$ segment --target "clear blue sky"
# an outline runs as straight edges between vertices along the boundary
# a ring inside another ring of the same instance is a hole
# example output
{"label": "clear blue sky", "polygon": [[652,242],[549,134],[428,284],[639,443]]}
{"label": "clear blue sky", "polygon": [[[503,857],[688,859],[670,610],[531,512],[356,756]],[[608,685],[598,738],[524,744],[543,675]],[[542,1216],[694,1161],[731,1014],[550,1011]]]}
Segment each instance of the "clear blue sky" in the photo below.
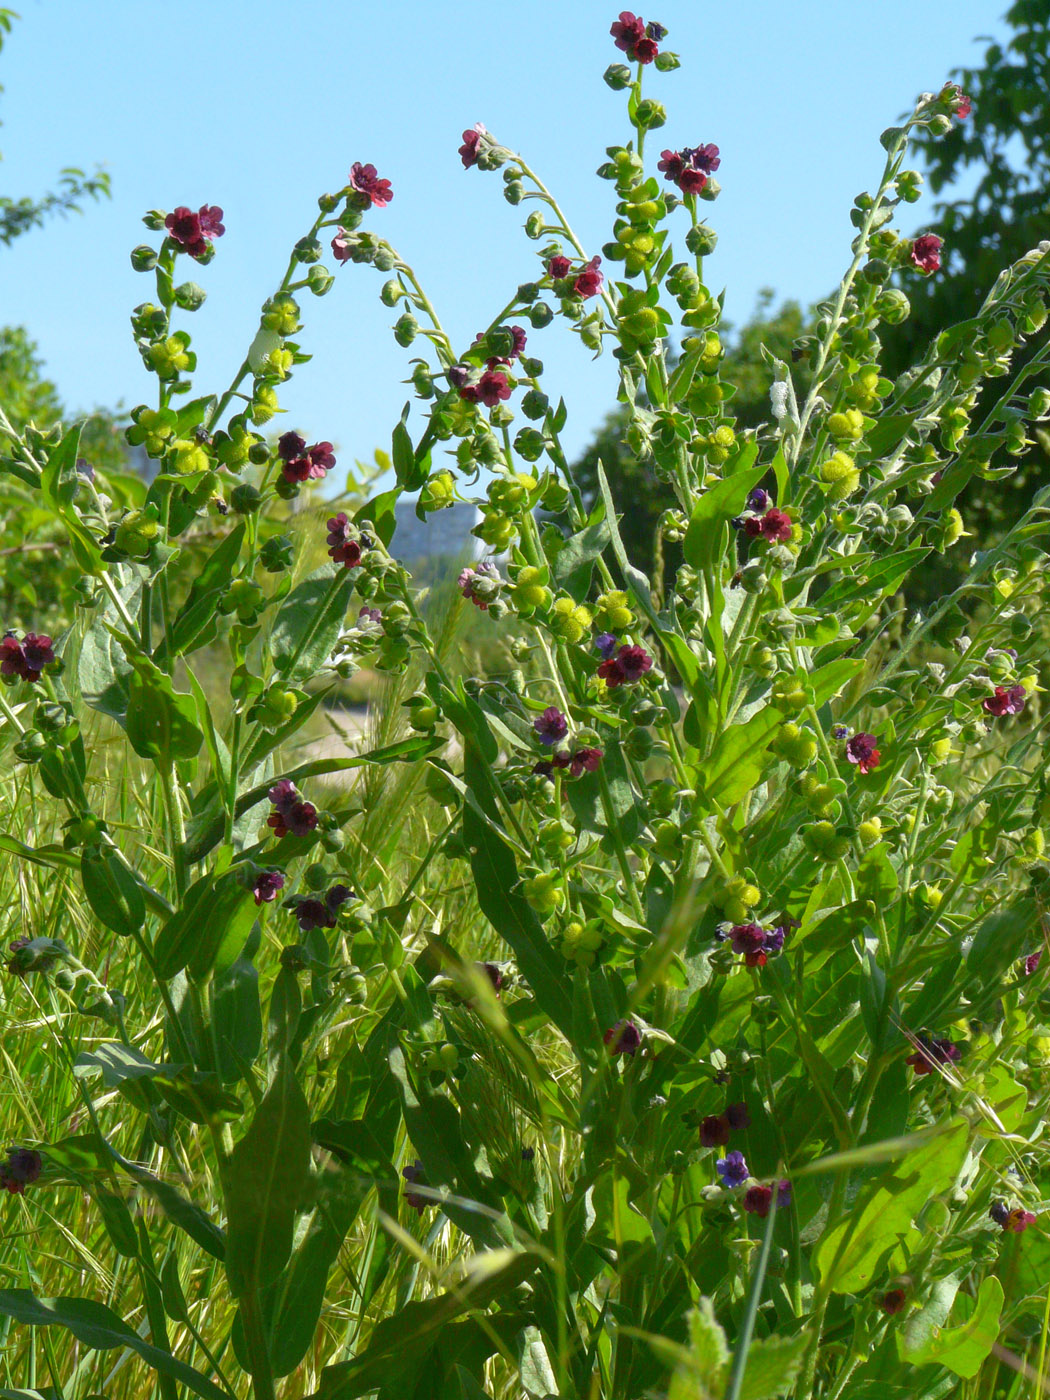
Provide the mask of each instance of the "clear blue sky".
{"label": "clear blue sky", "polygon": [[[351,161],[373,162],[394,183],[394,203],[368,218],[415,266],[456,343],[465,344],[537,268],[535,249],[519,227],[530,206],[507,206],[501,177],[462,169],[456,152],[462,130],[480,120],[506,145],[522,152],[560,197],[586,246],[598,252],[612,217],[612,187],[594,177],[607,145],[628,137],[623,97],[606,89],[600,74],[618,55],[607,32],[620,4],[582,0],[332,3],[327,0],[101,0],[26,0],[0,62],[3,163],[0,188],[12,196],[43,194],[62,165],[106,166],[115,197],[0,251],[0,319],[28,326],[67,402],[78,409],[153,399],[127,327],[130,308],[151,296],[153,278],[131,271],[128,250],[151,237],[139,220],[146,208],[221,204],[227,229],[211,266],[184,272],[206,286],[209,301],[189,322],[199,356],[197,392],[224,388],[258,325],[258,306],[281,277],[291,245],[312,223],[318,193],[343,185]],[[937,90],[953,67],[979,58],[975,35],[1002,35],[1005,0],[799,0],[663,1],[643,16],[663,22],[684,66],[667,76],[649,70],[648,91],[666,103],[670,117],[655,145],[719,144],[723,193],[709,213],[721,241],[705,268],[714,291],[726,287],[729,318],[745,319],[763,286],[808,302],[831,289],[848,257],[850,201],[876,180],[884,157],[877,140],[923,90]],[[314,355],[283,392],[284,426],[336,442],[346,462],[386,445],[405,398],[408,353],[397,348],[388,329],[396,316],[377,300],[383,278],[369,267],[345,266],[327,298],[304,297],[303,348]],[[548,392],[569,402],[568,444],[579,450],[614,402],[614,361],[593,361],[568,334],[556,326],[529,338],[548,366]],[[904,216],[921,221],[922,203]]]}

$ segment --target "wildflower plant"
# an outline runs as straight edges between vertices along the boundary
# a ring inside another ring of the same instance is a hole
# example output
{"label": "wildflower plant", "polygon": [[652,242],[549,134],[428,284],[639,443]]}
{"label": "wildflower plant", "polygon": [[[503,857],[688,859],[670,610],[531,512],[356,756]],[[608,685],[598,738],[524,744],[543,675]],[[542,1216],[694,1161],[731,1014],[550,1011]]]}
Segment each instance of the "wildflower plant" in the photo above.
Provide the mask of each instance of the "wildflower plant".
{"label": "wildflower plant", "polygon": [[[769,422],[743,431],[719,373],[721,304],[704,277],[718,238],[709,218],[730,165],[713,142],[656,150],[668,113],[649,87],[679,66],[662,26],[625,11],[613,23],[608,87],[625,95],[628,136],[598,169],[617,197],[610,241],[586,248],[538,174],[479,123],[461,134],[462,179],[498,172],[535,248],[524,278],[471,341],[458,347],[388,232],[397,178],[359,161],[298,243],[229,387],[201,394],[189,328],[205,294],[183,271],[221,255],[222,209],[151,211],[132,263],[155,282],[131,323],[157,398],[134,411],[129,435],[159,466],[136,500],[78,466],[78,435],[6,434],[1,462],[63,531],[84,580],[61,636],[12,627],[1,646],[3,736],[32,796],[31,819],[3,850],[78,898],[128,984],[123,994],[56,937],[14,940],[6,998],[44,1010],[79,1103],[79,1131],[59,1121],[11,1146],[0,1179],[29,1218],[69,1191],[88,1196],[117,1282],[112,1292],[42,1298],[33,1284],[0,1291],[27,1377],[45,1356],[57,1394],[81,1395],[92,1353],[122,1347],[128,1360],[106,1393],[138,1395],[148,1367],[162,1396],[466,1397],[799,1396],[944,1395],[985,1366],[1042,1367],[1030,1317],[1045,1301],[1044,1005],[1042,691],[1045,493],[925,616],[901,612],[900,591],[931,554],[965,547],[957,495],[974,476],[1004,480],[1050,403],[1025,385],[1044,365],[1050,247],[1004,269],[973,321],[947,328],[895,383],[880,374],[880,329],[909,315],[895,268],[941,275],[941,240],[893,228],[919,183],[904,161],[915,132],[948,133],[969,102],[948,84],[883,135],[884,172],[849,212],[855,232],[848,269],[790,364],[773,359]],[[282,387],[306,359],[296,339],[309,296],[333,293],[332,260],[377,270],[416,399],[392,431],[393,486],[289,540],[285,505],[330,476],[339,456],[321,424],[280,428]],[[609,482],[585,500],[562,446],[568,408],[543,377],[542,332],[556,319],[617,364],[629,444],[676,493],[661,528],[685,558],[666,597],[625,555]],[[474,499],[487,555],[448,582],[456,607],[505,640],[509,673],[462,677],[396,550],[394,504],[411,492],[422,514]],[[340,679],[366,663],[415,687],[381,742],[339,758],[296,758],[296,739]],[[120,745],[164,840],[159,846],[116,819],[98,768],[103,734]],[[195,672],[203,655],[221,658],[224,720]],[[393,791],[411,793],[414,826],[375,817]],[[812,388],[796,394],[793,364],[806,361]]]}

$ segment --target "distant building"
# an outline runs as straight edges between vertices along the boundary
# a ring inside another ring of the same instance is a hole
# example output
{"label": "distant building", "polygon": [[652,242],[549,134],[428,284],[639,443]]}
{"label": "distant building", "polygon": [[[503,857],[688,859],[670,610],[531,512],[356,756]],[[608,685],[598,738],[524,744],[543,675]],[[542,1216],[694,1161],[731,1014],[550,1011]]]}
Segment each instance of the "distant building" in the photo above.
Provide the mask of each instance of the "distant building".
{"label": "distant building", "polygon": [[429,558],[478,558],[486,548],[471,532],[480,516],[474,504],[462,503],[431,513],[423,520],[417,519],[414,501],[403,500],[396,503],[396,528],[391,545],[391,553],[408,566]]}

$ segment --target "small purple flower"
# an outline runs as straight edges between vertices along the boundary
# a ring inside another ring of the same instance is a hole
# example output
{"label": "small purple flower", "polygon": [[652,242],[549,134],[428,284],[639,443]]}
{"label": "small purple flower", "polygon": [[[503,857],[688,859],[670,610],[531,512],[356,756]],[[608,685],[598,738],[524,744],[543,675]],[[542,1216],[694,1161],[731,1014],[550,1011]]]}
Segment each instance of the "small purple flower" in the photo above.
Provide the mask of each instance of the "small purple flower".
{"label": "small purple flower", "polygon": [[782,951],[787,931],[784,925],[779,925],[765,935],[765,951],[772,953],[778,953]]}
{"label": "small purple flower", "polygon": [[876,737],[870,734],[861,732],[856,734],[846,742],[846,757],[850,763],[856,765],[860,773],[866,774],[879,764],[881,756],[877,743]]}
{"label": "small purple flower", "polygon": [[498,964],[491,962],[478,963],[478,970],[486,976],[491,984],[494,993],[498,996],[504,983],[504,976]]}
{"label": "small purple flower", "polygon": [[565,715],[554,706],[549,706],[533,722],[533,727],[542,744],[549,748],[567,736],[568,726]]}
{"label": "small purple flower", "polygon": [[498,572],[493,564],[486,560],[478,563],[476,567],[465,567],[458,576],[457,584],[463,596],[471,601],[475,606],[484,611],[488,609],[489,603],[498,595],[500,580]]}
{"label": "small purple flower", "polygon": [[288,835],[305,836],[317,826],[318,816],[316,807],[302,799],[291,780],[280,780],[269,792],[268,796],[275,809],[266,821],[278,838]]}
{"label": "small purple flower", "polygon": [[839,741],[846,740],[849,736],[850,732],[849,727],[841,724],[837,724],[832,727],[831,732],[832,737]]}
{"label": "small purple flower", "polygon": [[641,1031],[632,1021],[624,1019],[617,1022],[603,1033],[603,1042],[607,1046],[610,1055],[634,1056],[641,1044]]}
{"label": "small purple flower", "polygon": [[770,495],[764,488],[757,487],[752,490],[747,499],[747,509],[762,515],[772,503]]}
{"label": "small purple flower", "polygon": [[606,660],[610,659],[618,646],[618,640],[612,633],[604,632],[599,634],[594,640],[594,645],[602,657]]}
{"label": "small purple flower", "polygon": [[984,710],[989,714],[996,717],[1019,714],[1025,709],[1026,701],[1026,688],[1020,684],[1006,689],[997,686],[993,696],[985,699],[983,703]]}
{"label": "small purple flower", "polygon": [[359,610],[357,622],[359,627],[363,623],[381,624],[382,620],[382,613],[380,609],[366,606]]}
{"label": "small purple flower", "polygon": [[454,364],[445,373],[451,387],[461,391],[469,382],[471,374],[470,366],[459,364]]}
{"label": "small purple flower", "polygon": [[421,1214],[432,1202],[426,1197],[407,1189],[410,1185],[426,1185],[425,1172],[421,1161],[417,1158],[413,1163],[404,1167],[401,1174],[406,1184],[404,1198],[407,1204]]}
{"label": "small purple flower", "polygon": [[299,901],[294,908],[294,913],[301,933],[306,933],[318,928],[333,927],[334,922],[325,904],[320,898],[310,897]]}
{"label": "small purple flower", "polygon": [[1037,971],[1041,961],[1042,953],[1041,949],[1025,957],[1022,963],[1022,966],[1025,976],[1031,976]]}
{"label": "small purple flower", "polygon": [[388,179],[379,178],[375,165],[353,162],[348,181],[349,186],[356,194],[364,209],[375,207],[380,209],[386,207],[393,198],[391,183]]}
{"label": "small purple flower", "polygon": [[11,1151],[6,1162],[0,1164],[0,1187],[12,1194],[23,1195],[26,1186],[35,1183],[41,1174],[43,1163],[42,1155],[33,1149],[17,1148]]}
{"label": "small purple flower", "polygon": [[1004,1200],[997,1200],[992,1203],[989,1212],[989,1216],[993,1221],[1001,1226],[1005,1225],[1005,1223],[1009,1215],[1009,1208]]}
{"label": "small purple flower", "polygon": [[259,906],[263,903],[271,903],[276,899],[277,893],[285,886],[285,876],[281,871],[274,869],[262,871],[256,876],[252,889],[256,905]]}
{"label": "small purple flower", "polygon": [[748,1178],[750,1173],[743,1155],[739,1150],[732,1150],[723,1158],[717,1160],[715,1166],[725,1188],[730,1189],[742,1185]]}
{"label": "small purple flower", "polygon": [[778,1183],[777,1192],[777,1201],[778,1209],[784,1209],[790,1206],[793,1198],[792,1193],[792,1187],[790,1181],[786,1179],[780,1179]]}

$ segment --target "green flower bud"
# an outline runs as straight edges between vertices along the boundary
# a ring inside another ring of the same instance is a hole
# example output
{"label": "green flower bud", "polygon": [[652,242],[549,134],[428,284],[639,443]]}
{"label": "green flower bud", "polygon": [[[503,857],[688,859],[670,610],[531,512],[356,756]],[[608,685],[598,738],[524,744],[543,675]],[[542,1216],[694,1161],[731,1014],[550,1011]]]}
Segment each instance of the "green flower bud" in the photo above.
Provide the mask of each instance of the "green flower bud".
{"label": "green flower bud", "polygon": [[419,331],[419,325],[411,312],[406,312],[398,320],[393,328],[395,341],[403,348],[410,347]]}
{"label": "green flower bud", "polygon": [[148,245],[138,245],[130,254],[133,269],[140,272],[150,272],[156,267],[158,256],[157,251]]}
{"label": "green flower bud", "polygon": [[455,481],[450,471],[441,471],[428,478],[420,493],[419,500],[420,508],[427,513],[450,507],[455,504]]}
{"label": "green flower bud", "polygon": [[554,314],[552,309],[546,302],[538,301],[530,307],[528,314],[531,325],[537,329],[545,327],[552,322]]}
{"label": "green flower bud", "polygon": [[318,238],[310,236],[305,236],[297,241],[293,250],[295,259],[299,264],[312,264],[317,262],[322,254],[322,248]]}
{"label": "green flower bud", "polygon": [[294,559],[294,545],[290,537],[283,535],[278,535],[266,540],[260,550],[259,559],[264,569],[271,573],[280,573],[291,567]]}
{"label": "green flower bud", "polygon": [[187,281],[174,288],[174,296],[175,302],[180,308],[193,313],[200,308],[206,299],[207,293],[200,285],[191,281]]}
{"label": "green flower bud", "polygon": [[249,483],[241,483],[230,493],[230,503],[235,512],[246,515],[257,513],[262,501],[262,494],[255,486]]}
{"label": "green flower bud", "polygon": [[910,302],[905,294],[897,288],[887,288],[880,293],[876,300],[874,308],[875,313],[880,320],[890,325],[902,324],[909,316],[911,311]]}
{"label": "green flower bud", "polygon": [[317,296],[323,296],[329,291],[334,282],[334,275],[323,265],[319,263],[311,267],[308,274],[308,285],[311,292]]}
{"label": "green flower bud", "polygon": [[602,78],[610,88],[615,91],[623,90],[630,86],[632,79],[632,74],[630,69],[626,64],[617,63],[609,65]]}
{"label": "green flower bud", "polygon": [[674,52],[665,50],[660,52],[656,57],[654,64],[657,71],[664,72],[674,71],[680,67],[680,57]]}
{"label": "green flower bud", "polygon": [[540,503],[543,510],[552,514],[559,514],[565,510],[570,498],[569,488],[562,482],[556,479],[552,479],[545,488]]}
{"label": "green flower bud", "polygon": [[43,734],[35,730],[28,730],[18,738],[13,746],[13,753],[18,761],[25,764],[36,764],[48,750],[48,742]]}

